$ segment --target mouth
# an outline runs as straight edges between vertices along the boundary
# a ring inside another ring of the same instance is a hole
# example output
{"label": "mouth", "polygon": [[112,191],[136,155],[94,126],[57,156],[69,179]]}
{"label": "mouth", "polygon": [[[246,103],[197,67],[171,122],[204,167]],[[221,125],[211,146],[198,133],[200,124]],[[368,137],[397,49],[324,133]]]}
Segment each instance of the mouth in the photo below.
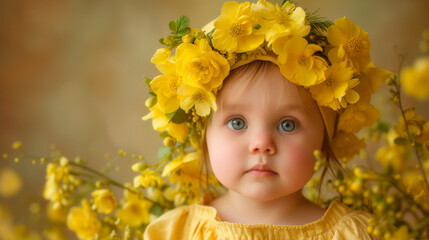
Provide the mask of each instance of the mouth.
{"label": "mouth", "polygon": [[277,173],[269,168],[268,165],[262,164],[257,164],[250,169],[245,172],[246,173],[256,177],[269,177],[277,175]]}

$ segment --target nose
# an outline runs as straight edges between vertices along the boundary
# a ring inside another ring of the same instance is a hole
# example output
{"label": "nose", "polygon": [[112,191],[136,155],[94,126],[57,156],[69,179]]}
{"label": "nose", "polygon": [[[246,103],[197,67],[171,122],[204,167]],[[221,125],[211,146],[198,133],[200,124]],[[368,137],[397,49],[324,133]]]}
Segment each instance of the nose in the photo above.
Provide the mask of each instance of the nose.
{"label": "nose", "polygon": [[251,138],[251,140],[249,144],[249,152],[253,154],[260,153],[262,153],[270,155],[276,154],[277,151],[275,142],[273,138],[270,133],[265,131],[262,131],[253,135]]}

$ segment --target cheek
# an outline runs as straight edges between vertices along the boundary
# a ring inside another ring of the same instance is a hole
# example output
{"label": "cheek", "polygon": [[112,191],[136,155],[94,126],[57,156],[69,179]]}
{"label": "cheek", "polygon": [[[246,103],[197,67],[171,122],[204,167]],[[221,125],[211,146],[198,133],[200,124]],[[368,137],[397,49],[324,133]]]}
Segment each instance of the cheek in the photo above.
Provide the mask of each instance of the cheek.
{"label": "cheek", "polygon": [[283,166],[283,171],[287,173],[289,176],[293,176],[293,180],[294,179],[299,182],[306,182],[310,179],[314,172],[315,158],[313,154],[313,150],[309,148],[297,146],[293,146],[288,152],[287,160]]}
{"label": "cheek", "polygon": [[227,139],[223,139],[209,136],[207,136],[207,146],[209,154],[209,159],[211,167],[215,175],[221,183],[225,184],[233,178],[239,168],[239,162],[240,158],[239,155],[238,146],[234,145],[234,141],[228,141]]}

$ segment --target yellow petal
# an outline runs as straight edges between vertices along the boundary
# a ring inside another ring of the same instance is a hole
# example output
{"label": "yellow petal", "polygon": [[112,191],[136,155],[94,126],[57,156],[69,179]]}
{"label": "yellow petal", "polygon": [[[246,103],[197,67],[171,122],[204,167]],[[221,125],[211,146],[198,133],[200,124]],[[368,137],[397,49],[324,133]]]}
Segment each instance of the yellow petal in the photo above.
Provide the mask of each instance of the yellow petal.
{"label": "yellow petal", "polygon": [[351,89],[349,89],[346,94],[345,97],[345,98],[347,102],[352,104],[356,103],[359,99],[359,94],[355,91]]}
{"label": "yellow petal", "polygon": [[338,82],[340,83],[336,83],[334,90],[334,96],[335,98],[339,98],[340,96],[344,94],[344,93],[348,87],[348,84],[345,82]]}
{"label": "yellow petal", "polygon": [[360,82],[361,81],[357,78],[355,78],[351,79],[349,82],[348,80],[348,84],[349,88],[353,88],[357,86]]}
{"label": "yellow petal", "polygon": [[263,42],[265,37],[264,35],[250,35],[239,39],[239,42],[238,43],[237,52],[244,52],[253,50],[260,46]]}
{"label": "yellow petal", "polygon": [[222,50],[230,52],[234,52],[237,48],[237,46],[238,44],[236,39],[232,37],[227,33],[226,33],[219,31],[215,31],[213,35],[212,43],[216,49]]}
{"label": "yellow petal", "polygon": [[238,11],[239,3],[238,3],[234,1],[230,1],[225,3],[224,4],[221,10],[221,15],[224,16],[236,16]]}
{"label": "yellow petal", "polygon": [[210,106],[207,104],[197,104],[195,105],[196,113],[200,116],[208,116],[210,114],[211,110]]}
{"label": "yellow petal", "polygon": [[329,43],[330,43],[335,46],[338,46],[345,43],[347,41],[347,37],[344,35],[342,33],[335,25],[333,25],[329,27],[327,31],[328,39]]}
{"label": "yellow petal", "polygon": [[171,113],[176,111],[179,107],[180,103],[179,99],[175,96],[170,98],[164,97],[162,95],[158,95],[158,99],[159,105],[162,111],[166,113]]}
{"label": "yellow petal", "polygon": [[170,135],[175,138],[180,142],[185,142],[188,134],[189,130],[187,126],[186,121],[185,123],[177,124],[173,123],[169,123],[167,129]]}
{"label": "yellow petal", "polygon": [[167,175],[175,170],[181,166],[183,162],[183,157],[180,157],[173,160],[166,165],[165,166],[161,175],[162,177],[166,177]]}
{"label": "yellow petal", "polygon": [[317,76],[314,72],[304,68],[299,68],[297,72],[296,73],[295,81],[300,85],[305,86],[309,86],[314,84],[317,80]]}
{"label": "yellow petal", "polygon": [[183,162],[189,162],[193,161],[198,160],[201,158],[201,153],[199,152],[191,152],[193,153],[189,153],[184,157]]}

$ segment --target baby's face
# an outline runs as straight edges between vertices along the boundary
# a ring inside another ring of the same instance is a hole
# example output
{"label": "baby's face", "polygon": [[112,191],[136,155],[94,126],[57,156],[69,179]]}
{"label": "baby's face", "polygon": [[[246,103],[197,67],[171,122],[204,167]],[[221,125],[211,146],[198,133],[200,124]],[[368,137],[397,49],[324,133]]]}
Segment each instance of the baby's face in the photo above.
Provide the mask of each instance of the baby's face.
{"label": "baby's face", "polygon": [[[255,84],[250,85],[246,84],[250,77],[246,72],[231,76],[218,97],[218,111],[214,113],[210,123],[207,128],[207,144],[211,165],[214,173],[221,183],[229,189],[249,198],[262,201],[275,199],[286,196],[299,190],[306,184],[313,174],[313,169],[315,162],[313,151],[322,147],[324,131],[323,122],[316,104],[307,91],[286,80],[281,74],[277,67],[272,66],[265,74],[255,74]],[[244,91],[242,86],[249,86]]]}

